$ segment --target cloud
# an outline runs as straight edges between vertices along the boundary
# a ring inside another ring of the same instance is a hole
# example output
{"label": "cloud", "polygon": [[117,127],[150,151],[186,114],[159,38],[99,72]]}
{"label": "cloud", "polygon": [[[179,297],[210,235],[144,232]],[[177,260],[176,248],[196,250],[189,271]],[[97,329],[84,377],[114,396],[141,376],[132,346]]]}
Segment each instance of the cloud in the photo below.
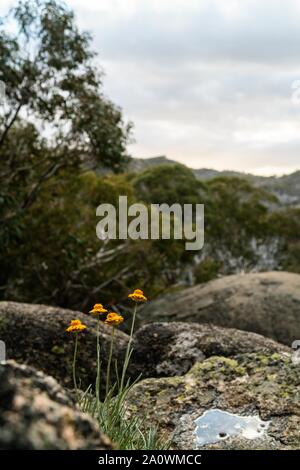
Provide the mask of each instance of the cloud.
{"label": "cloud", "polygon": [[120,1],[107,3],[100,0],[98,14],[91,10],[80,16],[83,22],[94,29],[96,41],[100,48],[104,59],[117,59],[121,61],[135,60],[172,63],[195,61],[227,61],[275,63],[280,59],[285,62],[293,62],[299,59],[299,47],[300,31],[299,27],[300,11],[297,1],[289,0],[283,6],[282,2],[274,0],[245,0],[239,3],[228,0],[218,1],[211,0],[177,1],[165,0],[157,2],[153,0]]}
{"label": "cloud", "polygon": [[294,170],[298,164],[300,116],[300,103],[292,99],[294,81],[300,79],[300,5],[298,0],[242,0],[68,0],[67,4],[74,8],[80,26],[91,31],[94,37],[94,47],[99,54],[99,64],[105,69],[104,85],[106,93],[123,108],[125,117],[134,122],[136,143],[129,148],[132,155],[141,156],[165,155],[194,167],[226,168],[265,173],[269,171],[280,173]]}

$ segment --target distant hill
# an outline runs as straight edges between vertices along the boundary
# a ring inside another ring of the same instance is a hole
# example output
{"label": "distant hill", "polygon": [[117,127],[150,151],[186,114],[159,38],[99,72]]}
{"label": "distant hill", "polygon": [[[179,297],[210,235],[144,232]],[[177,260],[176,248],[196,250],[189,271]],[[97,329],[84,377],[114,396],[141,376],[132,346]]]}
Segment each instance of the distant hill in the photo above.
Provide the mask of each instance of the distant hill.
{"label": "distant hill", "polygon": [[268,178],[262,182],[262,186],[276,194],[279,199],[283,204],[296,206],[300,206],[300,172],[299,170],[295,172],[281,177],[274,177]]}
{"label": "distant hill", "polygon": [[129,168],[130,171],[138,172],[143,171],[151,167],[155,166],[168,164],[172,165],[175,164],[179,164],[179,163],[164,156],[156,156],[158,157],[144,158],[132,158],[130,159]]}
{"label": "distant hill", "polygon": [[[290,174],[279,177],[273,176],[267,177],[229,170],[221,171],[210,169],[203,168],[199,169],[191,169],[197,178],[202,181],[210,180],[216,177],[224,176],[237,177],[245,179],[251,182],[255,186],[264,188],[276,195],[282,204],[287,205],[300,207],[300,170]],[[179,163],[164,156],[156,156],[158,157],[146,158],[132,158],[129,164],[129,170],[135,172],[143,171],[154,166],[169,164],[171,165]]]}

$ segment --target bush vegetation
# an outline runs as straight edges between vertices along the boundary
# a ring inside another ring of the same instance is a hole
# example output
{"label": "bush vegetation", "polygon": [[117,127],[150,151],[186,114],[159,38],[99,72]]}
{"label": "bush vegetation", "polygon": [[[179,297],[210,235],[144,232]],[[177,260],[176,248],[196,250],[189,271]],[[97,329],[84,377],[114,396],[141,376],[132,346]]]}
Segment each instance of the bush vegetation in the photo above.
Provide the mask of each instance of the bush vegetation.
{"label": "bush vegetation", "polygon": [[[242,179],[234,177],[220,177],[200,183],[191,171],[183,165],[159,165],[138,173],[128,172],[126,147],[130,134],[130,125],[124,122],[121,111],[103,93],[102,78],[94,64],[89,35],[78,30],[72,11],[56,0],[27,0],[19,2],[0,26],[0,79],[5,82],[7,99],[0,113],[0,295],[2,299],[49,304],[84,310],[100,296],[109,305],[121,308],[131,285],[147,287],[152,298],[170,288],[207,281],[221,275],[245,271],[279,269],[300,272],[300,209],[281,206],[274,196]],[[103,243],[96,238],[96,207],[103,202],[117,204],[119,195],[128,195],[129,202],[160,203],[205,203],[205,246],[201,252],[186,252],[183,240],[116,240]],[[15,27],[5,27],[12,22]]]}

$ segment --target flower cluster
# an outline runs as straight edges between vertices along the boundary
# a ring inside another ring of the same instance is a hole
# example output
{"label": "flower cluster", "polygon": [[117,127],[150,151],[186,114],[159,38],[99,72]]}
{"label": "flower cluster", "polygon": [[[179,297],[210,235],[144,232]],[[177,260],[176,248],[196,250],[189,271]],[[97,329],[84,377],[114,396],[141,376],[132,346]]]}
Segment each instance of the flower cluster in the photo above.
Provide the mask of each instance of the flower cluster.
{"label": "flower cluster", "polygon": [[[100,303],[98,303],[94,305],[93,309],[90,310],[89,313],[100,316],[100,315],[107,314],[106,318],[104,319],[104,323],[105,323],[112,326],[117,326],[123,322],[124,320],[123,316],[120,315],[114,312],[108,312],[108,310]],[[136,302],[145,302],[148,300],[147,299],[142,290],[136,288],[133,292],[128,295],[128,298]]]}
{"label": "flower cluster", "polygon": [[[97,333],[96,337],[97,341],[97,369],[95,389],[97,406],[100,406],[101,374],[100,341],[100,318],[104,321],[105,324],[112,326],[111,333],[111,340],[107,364],[106,379],[106,396],[109,396],[111,384],[110,379],[111,366],[113,358],[113,349],[115,337],[115,327],[121,324],[124,320],[123,316],[115,312],[109,311],[100,303],[96,303],[89,312],[97,317]],[[126,373],[132,350],[131,346],[133,337],[135,321],[137,312],[138,303],[148,301],[142,290],[136,289],[127,296],[136,303],[133,312],[129,340],[127,345],[120,382],[118,385],[121,395],[123,393],[125,385]],[[79,395],[78,392],[76,374],[76,363],[78,343],[78,335],[75,334],[74,339],[74,351],[72,368],[74,388],[76,392],[77,400]],[[84,331],[87,327],[78,319],[72,320],[66,331],[70,333],[77,333]],[[112,387],[112,391],[116,385],[115,383]]]}
{"label": "flower cluster", "polygon": [[144,294],[142,290],[138,289],[135,289],[133,293],[129,294],[128,297],[129,298],[134,301],[137,302],[146,302],[147,300],[147,299]]}
{"label": "flower cluster", "polygon": [[104,323],[108,324],[112,326],[116,326],[120,324],[124,321],[124,318],[120,315],[114,312],[108,312],[108,310],[104,308],[102,304],[95,304],[92,310],[90,310],[90,313],[97,315],[107,314],[106,318],[104,319]]}
{"label": "flower cluster", "polygon": [[[113,326],[117,326],[121,324],[124,320],[123,316],[118,314],[114,312],[110,312],[100,303],[96,303],[89,313],[100,316],[101,315],[107,314],[106,318],[104,319],[104,323]],[[80,320],[76,319],[77,320],[72,320],[70,325],[66,330],[67,332],[76,333],[83,331],[87,328]],[[128,298],[136,302],[147,302],[147,297],[145,296],[143,291],[139,289],[135,289],[133,292],[128,295]]]}
{"label": "flower cluster", "polygon": [[71,320],[71,324],[69,326],[66,330],[68,332],[73,333],[77,333],[82,331],[86,329],[87,328],[80,320],[76,319],[77,320]]}
{"label": "flower cluster", "polygon": [[108,312],[107,309],[104,308],[102,304],[98,303],[100,304],[95,304],[93,308],[89,313],[91,313],[97,315],[103,314]]}
{"label": "flower cluster", "polygon": [[109,312],[105,320],[105,323],[114,326],[116,326],[120,324],[124,321],[124,318],[120,315],[114,312]]}

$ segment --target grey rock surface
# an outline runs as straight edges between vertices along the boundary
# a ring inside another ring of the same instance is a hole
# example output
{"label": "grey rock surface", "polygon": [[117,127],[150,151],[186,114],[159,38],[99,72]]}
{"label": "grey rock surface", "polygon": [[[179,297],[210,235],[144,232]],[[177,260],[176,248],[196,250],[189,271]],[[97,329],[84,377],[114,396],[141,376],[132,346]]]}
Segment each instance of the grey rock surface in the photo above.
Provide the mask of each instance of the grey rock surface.
{"label": "grey rock surface", "polygon": [[185,375],[180,377],[152,378],[143,380],[133,387],[127,401],[127,413],[141,416],[158,428],[160,435],[170,439],[172,449],[198,449],[194,433],[196,429],[195,420],[207,410],[218,409],[243,416],[255,416],[265,422],[270,421],[268,428],[261,438],[247,439],[238,435],[219,442],[205,445],[200,449],[300,449],[300,368],[292,363],[289,353],[270,353],[264,354],[255,352],[238,354],[231,358],[219,356],[213,356],[198,363]]}
{"label": "grey rock surface", "polygon": [[110,440],[104,434],[100,432],[97,423],[89,416],[81,412],[76,406],[71,395],[59,385],[55,379],[26,365],[20,365],[13,361],[0,364],[0,449],[19,450],[34,450],[55,449],[59,450],[100,449],[105,450],[114,448]]}
{"label": "grey rock surface", "polygon": [[140,324],[158,321],[173,321],[203,323],[211,323],[220,326],[255,332],[290,346],[294,340],[300,339],[300,275],[286,272],[266,272],[264,273],[240,274],[228,276],[176,292],[170,293],[146,304],[139,313]]}
{"label": "grey rock surface", "polygon": [[[0,339],[6,343],[6,355],[8,359],[14,359],[19,362],[30,365],[54,377],[63,385],[72,388],[72,363],[74,347],[74,335],[67,333],[66,329],[72,319],[78,319],[87,325],[87,330],[80,334],[79,339],[77,362],[78,379],[83,390],[95,383],[96,369],[96,319],[90,315],[75,311],[43,305],[37,305],[3,301],[0,305]],[[105,385],[105,374],[111,338],[111,327],[101,323],[100,340],[101,344],[102,374],[102,385]],[[116,337],[113,360],[117,360],[121,364],[128,337],[125,333],[116,330]],[[112,377],[115,371],[112,367]]]}
{"label": "grey rock surface", "polygon": [[211,324],[201,324],[176,322],[168,323],[151,323],[144,326],[135,333],[133,344],[133,353],[130,365],[130,373],[135,376],[142,374],[142,378],[151,377],[164,377],[182,375],[189,371],[196,362],[215,355],[230,357],[240,353],[257,352],[263,354],[279,352],[291,352],[289,348],[270,339],[254,333],[228,328],[219,327]]}

